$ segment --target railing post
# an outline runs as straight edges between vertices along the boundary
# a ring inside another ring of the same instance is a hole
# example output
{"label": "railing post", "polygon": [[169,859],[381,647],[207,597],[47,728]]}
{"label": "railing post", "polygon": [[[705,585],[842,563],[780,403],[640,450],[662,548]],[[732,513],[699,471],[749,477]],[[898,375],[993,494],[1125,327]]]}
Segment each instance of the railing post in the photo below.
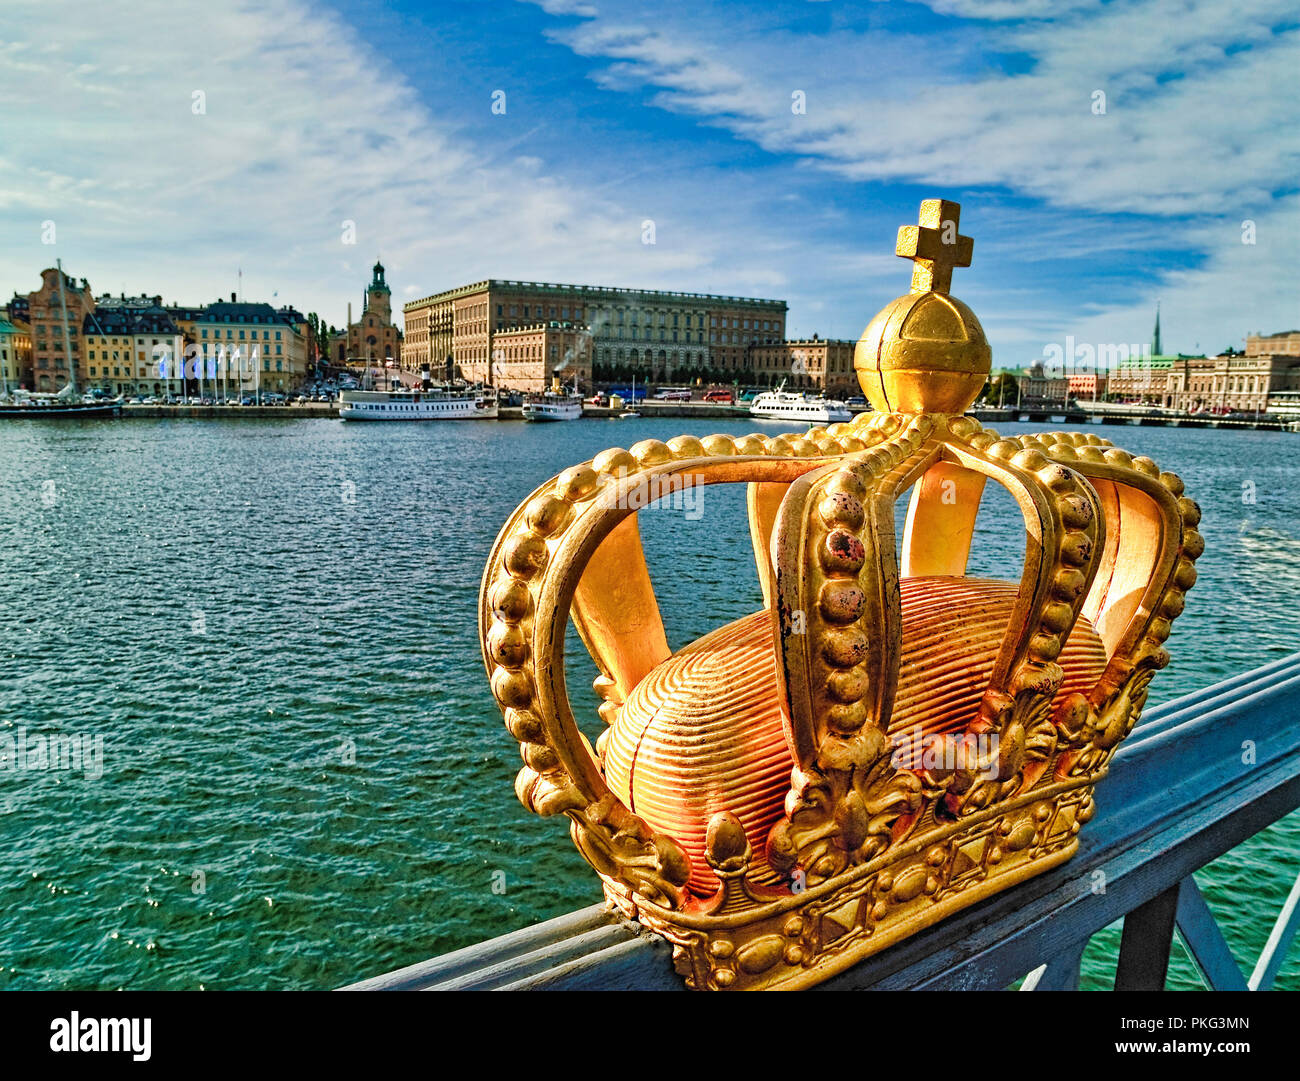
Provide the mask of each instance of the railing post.
{"label": "railing post", "polygon": [[1119,991],[1164,989],[1174,930],[1180,885],[1175,885],[1125,915],[1114,989]]}

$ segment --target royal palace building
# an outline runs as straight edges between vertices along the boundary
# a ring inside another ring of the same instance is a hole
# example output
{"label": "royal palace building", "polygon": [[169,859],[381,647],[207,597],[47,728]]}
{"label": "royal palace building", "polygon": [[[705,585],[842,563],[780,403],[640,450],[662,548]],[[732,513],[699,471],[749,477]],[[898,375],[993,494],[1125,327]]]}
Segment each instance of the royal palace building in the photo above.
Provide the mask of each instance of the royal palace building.
{"label": "royal palace building", "polygon": [[[589,362],[593,369],[609,372],[624,368],[640,371],[659,381],[687,381],[704,372],[736,373],[737,378],[747,378],[752,370],[754,348],[783,341],[787,309],[785,301],[666,291],[542,283],[491,279],[456,288],[406,304],[401,367],[414,372],[430,371],[434,378],[454,378],[497,383],[493,362],[500,335],[546,324],[585,326],[590,339]],[[513,387],[511,369],[502,368],[499,385]]]}

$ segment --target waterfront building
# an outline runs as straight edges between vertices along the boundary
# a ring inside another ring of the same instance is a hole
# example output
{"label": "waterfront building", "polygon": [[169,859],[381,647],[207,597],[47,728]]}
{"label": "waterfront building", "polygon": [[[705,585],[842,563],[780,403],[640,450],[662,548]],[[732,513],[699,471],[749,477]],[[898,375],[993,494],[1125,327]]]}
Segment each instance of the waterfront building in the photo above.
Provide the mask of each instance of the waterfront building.
{"label": "waterfront building", "polygon": [[1247,336],[1245,355],[1249,357],[1258,356],[1300,356],[1300,331],[1295,329],[1267,335],[1253,334]]}
{"label": "waterfront building", "polygon": [[1108,391],[1112,400],[1163,406],[1167,404],[1169,395],[1169,377],[1172,366],[1176,360],[1193,358],[1160,355],[1154,353],[1131,355],[1119,360],[1108,373]]}
{"label": "waterfront building", "polygon": [[779,343],[784,337],[787,306],[784,301],[667,291],[490,279],[448,290],[406,304],[402,367],[409,371],[431,370],[436,377],[459,377],[474,381],[489,381],[498,334],[551,322],[587,325],[591,335],[591,362],[596,372],[636,371],[655,380],[687,382],[705,373],[731,373],[746,382],[752,369],[752,351],[756,345]]}
{"label": "waterfront building", "polygon": [[1107,392],[1108,379],[1106,373],[1090,372],[1072,372],[1067,377],[1068,392],[1071,398],[1094,399],[1099,400],[1104,399]]}
{"label": "waterfront building", "polygon": [[576,380],[580,389],[588,388],[592,378],[591,362],[592,336],[590,327],[584,324],[546,322],[500,331],[494,336],[492,369],[493,385],[529,392],[540,392],[549,388],[554,378],[571,388]]}
{"label": "waterfront building", "polygon": [[[98,387],[113,395],[157,394],[179,389],[179,364],[184,355],[184,338],[181,330],[161,303],[161,296],[126,298],[98,298],[95,309],[84,317],[82,329],[86,368],[85,388]],[[159,361],[166,361],[166,378],[160,372]]]}
{"label": "waterfront building", "polygon": [[30,388],[32,379],[30,326],[0,315],[0,389],[12,390],[21,387]]}
{"label": "waterfront building", "polygon": [[372,279],[366,290],[360,319],[347,325],[346,330],[331,343],[332,359],[336,364],[363,363],[368,366],[377,362],[382,366],[390,358],[396,367],[402,367],[403,334],[391,321],[391,291],[385,279],[385,268],[378,260],[372,268]]}
{"label": "waterfront building", "polygon": [[[303,384],[308,370],[307,344],[308,330],[305,316],[291,307],[274,308],[265,302],[242,302],[232,293],[229,301],[218,301],[200,308],[171,309],[170,313],[187,339],[200,347],[205,358],[215,358],[223,374],[228,370],[232,380],[238,373],[242,390],[258,386],[264,391],[285,392]],[[252,370],[255,356],[257,371]]]}
{"label": "waterfront building", "polygon": [[779,385],[783,380],[789,389],[815,389],[832,396],[846,397],[858,394],[860,390],[853,363],[855,342],[846,340],[825,339],[813,334],[812,338],[757,344],[751,348],[750,374],[752,379],[761,385]]}
{"label": "waterfront building", "polygon": [[1266,412],[1279,395],[1286,399],[1300,391],[1300,353],[1287,352],[1278,355],[1241,353],[1224,354],[1212,357],[1191,357],[1178,359],[1171,368],[1165,405],[1184,412]]}
{"label": "waterfront building", "polygon": [[1068,382],[1065,376],[1054,371],[1048,371],[1041,362],[1036,362],[1017,376],[1020,404],[1027,407],[1052,406],[1063,408],[1068,394]]}
{"label": "waterfront building", "polygon": [[[738,301],[733,298],[720,298],[717,307],[709,311],[709,345],[711,366],[725,375],[733,373],[743,382],[752,377],[751,352],[756,346],[780,343],[784,338],[786,305],[784,301]],[[775,309],[779,305],[779,319]]]}
{"label": "waterfront building", "polygon": [[7,302],[5,310],[8,319],[15,324],[30,324],[30,305],[28,296],[15,291],[11,299]]}
{"label": "waterfront building", "polygon": [[63,272],[63,299],[61,304],[58,269],[51,267],[41,271],[41,286],[25,297],[32,344],[32,389],[38,392],[56,392],[75,377],[77,388],[85,388],[87,376],[85,355],[81,340],[81,334],[86,315],[94,311],[95,301],[88,282],[83,277],[80,282]]}

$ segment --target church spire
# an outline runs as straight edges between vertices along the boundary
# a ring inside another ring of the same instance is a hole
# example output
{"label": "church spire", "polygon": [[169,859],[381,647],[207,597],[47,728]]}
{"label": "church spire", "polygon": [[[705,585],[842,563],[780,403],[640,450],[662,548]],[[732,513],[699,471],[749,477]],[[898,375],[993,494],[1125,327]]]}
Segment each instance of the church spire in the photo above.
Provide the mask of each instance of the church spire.
{"label": "church spire", "polygon": [[1161,343],[1160,320],[1159,302],[1158,300],[1153,334],[1152,347],[1152,356],[1158,356],[1163,355]]}

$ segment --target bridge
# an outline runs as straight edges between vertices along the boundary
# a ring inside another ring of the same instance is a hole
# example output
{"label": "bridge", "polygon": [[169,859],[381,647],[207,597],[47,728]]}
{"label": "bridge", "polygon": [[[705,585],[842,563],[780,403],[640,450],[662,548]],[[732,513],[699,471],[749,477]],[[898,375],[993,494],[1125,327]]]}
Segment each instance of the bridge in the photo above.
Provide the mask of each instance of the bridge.
{"label": "bridge", "polygon": [[[1277,916],[1262,953],[1244,966],[1234,957],[1192,874],[1300,806],[1300,652],[1149,710],[1112,762],[1111,773],[1096,789],[1097,815],[1081,833],[1078,853],[1063,865],[965,910],[820,985],[825,989],[979,989],[1076,990],[1083,951],[1094,934],[1123,918],[1114,982],[1116,990],[1159,990],[1165,983],[1174,933],[1181,937],[1208,987],[1217,990],[1265,990],[1272,986],[1300,923],[1300,876]],[[352,985],[347,990],[528,989],[599,990],[682,990],[667,943],[597,905]]]}
{"label": "bridge", "polygon": [[1253,415],[1224,415],[1208,413],[1181,413],[1161,408],[1119,403],[1076,401],[1068,404],[1061,402],[1041,402],[1016,406],[971,409],[968,414],[986,424],[1026,421],[1041,423],[1087,424],[1184,427],[1193,428],[1227,428],[1282,431],[1300,431],[1300,414],[1264,413]]}

